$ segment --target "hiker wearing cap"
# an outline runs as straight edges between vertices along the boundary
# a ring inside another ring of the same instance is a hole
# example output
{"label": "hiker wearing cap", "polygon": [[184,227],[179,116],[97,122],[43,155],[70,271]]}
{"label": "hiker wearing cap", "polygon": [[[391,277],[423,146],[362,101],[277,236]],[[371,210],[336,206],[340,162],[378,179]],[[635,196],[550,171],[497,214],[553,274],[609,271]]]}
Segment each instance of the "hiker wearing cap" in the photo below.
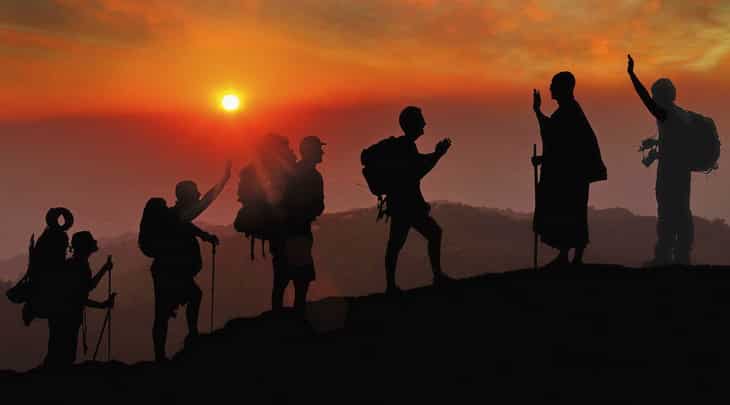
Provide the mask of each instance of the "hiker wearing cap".
{"label": "hiker wearing cap", "polygon": [[[169,318],[176,316],[176,308],[185,304],[188,333],[185,341],[187,345],[199,336],[198,322],[202,293],[194,278],[202,269],[202,258],[197,237],[216,246],[219,242],[217,237],[202,230],[191,222],[206,210],[220,194],[231,175],[231,163],[228,162],[222,179],[202,197],[195,182],[184,181],[177,184],[175,192],[177,200],[175,205],[168,209],[166,222],[169,230],[165,237],[170,249],[155,255],[151,268],[155,297],[155,314],[152,331],[155,359],[159,362],[167,360],[166,353],[166,343]],[[164,201],[161,201],[159,210],[164,213]]]}
{"label": "hiker wearing cap", "polygon": [[[100,308],[113,308],[116,293],[111,295],[105,302],[94,301],[88,298],[90,292],[96,288],[104,275],[112,270],[113,264],[110,256],[100,270],[93,277],[89,263],[89,259],[92,254],[98,251],[98,244],[89,231],[82,231],[74,234],[71,241],[72,257],[68,259],[58,279],[58,293],[57,300],[59,307],[48,319],[49,332],[48,351],[44,361],[44,367],[70,366],[75,362],[77,351],[78,334],[84,320],[84,307]],[[84,346],[86,344],[84,332]]]}
{"label": "hiker wearing cap", "polygon": [[294,307],[299,315],[303,315],[305,310],[306,298],[310,282],[315,281],[315,270],[312,256],[313,236],[311,224],[324,210],[324,202],[323,179],[316,167],[322,160],[324,152],[322,148],[325,144],[317,136],[309,136],[302,139],[300,146],[301,159],[297,162],[285,190],[283,201],[284,212],[286,213],[285,242],[286,267],[275,271],[274,280],[274,294],[277,300],[277,305],[281,307],[285,289],[291,280],[294,284],[295,290],[295,302]]}

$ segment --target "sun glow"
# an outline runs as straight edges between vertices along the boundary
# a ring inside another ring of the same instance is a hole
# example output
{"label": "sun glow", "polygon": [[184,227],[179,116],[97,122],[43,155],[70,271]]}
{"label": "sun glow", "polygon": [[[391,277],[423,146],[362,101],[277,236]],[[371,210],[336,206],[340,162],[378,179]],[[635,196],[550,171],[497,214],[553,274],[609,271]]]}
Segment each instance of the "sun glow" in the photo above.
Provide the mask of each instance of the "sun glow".
{"label": "sun glow", "polygon": [[239,96],[230,93],[224,95],[221,100],[221,107],[226,111],[232,112],[240,109],[241,104]]}

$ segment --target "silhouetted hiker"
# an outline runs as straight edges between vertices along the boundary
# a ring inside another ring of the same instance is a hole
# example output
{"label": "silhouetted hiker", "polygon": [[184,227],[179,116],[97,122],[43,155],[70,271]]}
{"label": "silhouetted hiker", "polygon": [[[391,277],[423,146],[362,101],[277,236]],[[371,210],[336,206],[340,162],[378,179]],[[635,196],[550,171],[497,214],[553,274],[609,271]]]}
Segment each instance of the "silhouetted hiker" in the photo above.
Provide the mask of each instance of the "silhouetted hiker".
{"label": "silhouetted hiker", "polygon": [[658,139],[649,138],[643,141],[641,150],[649,150],[649,156],[642,161],[648,167],[655,160],[659,160],[656,179],[657,221],[657,241],[653,258],[647,265],[664,265],[672,263],[689,264],[694,237],[693,221],[690,206],[691,172],[696,171],[708,172],[716,168],[720,149],[716,128],[711,119],[681,108],[675,104],[676,90],[672,82],[666,78],[658,79],[652,86],[652,97],[648,92],[634,72],[634,61],[629,54],[627,68],[630,78],[637,93],[646,107],[656,120],[658,129]]}
{"label": "silhouetted hiker", "polygon": [[154,198],[147,202],[140,227],[139,245],[145,254],[154,258],[151,268],[153,279],[155,298],[155,316],[152,331],[156,362],[166,360],[166,343],[169,318],[176,316],[176,311],[179,306],[185,305],[188,331],[185,344],[191,343],[198,335],[198,321],[202,292],[195,281],[195,276],[202,270],[202,258],[197,237],[216,246],[219,242],[216,236],[203,231],[192,223],[219,195],[230,177],[231,163],[228,162],[222,179],[202,197],[193,181],[184,181],[176,184],[176,205],[168,209],[163,199]]}
{"label": "silhouetted hiker", "polygon": [[[113,308],[116,294],[112,294],[105,302],[98,302],[88,298],[89,293],[97,287],[103,276],[114,267],[110,256],[100,270],[93,277],[89,262],[89,257],[98,250],[98,243],[88,231],[74,233],[71,241],[72,257],[67,260],[56,281],[57,292],[55,302],[56,308],[48,318],[49,334],[48,351],[44,361],[44,367],[60,367],[72,365],[76,359],[79,330],[85,320],[84,311],[85,307],[98,308]],[[86,350],[86,339],[84,326],[84,350]]]}
{"label": "silhouetted hiker", "polygon": [[428,240],[428,252],[432,268],[434,285],[438,285],[453,280],[442,271],[440,258],[441,254],[442,229],[430,215],[430,206],[425,200],[420,188],[420,180],[434,168],[437,163],[446,153],[451,145],[451,139],[443,139],[437,144],[434,152],[429,154],[419,154],[415,141],[423,135],[426,122],[419,107],[408,106],[400,113],[399,122],[405,135],[398,137],[390,137],[364,150],[361,155],[361,161],[364,166],[363,173],[372,193],[379,197],[379,219],[383,214],[390,217],[390,231],[385,258],[387,294],[397,294],[401,292],[396,282],[396,269],[398,256],[406,241],[410,229],[414,228]]}
{"label": "silhouetted hiker", "polygon": [[573,264],[582,264],[584,251],[589,241],[587,214],[590,183],[607,179],[607,170],[602,160],[599,146],[596,137],[588,120],[574,96],[575,79],[571,72],[560,72],[553,77],[550,89],[552,98],[556,100],[559,107],[549,118],[541,112],[541,97],[537,90],[533,90],[533,108],[539,123],[541,137],[543,144],[543,155],[532,158],[533,165],[542,165],[537,193],[537,202],[533,227],[540,237],[542,242],[560,251],[559,255],[547,266],[565,264],[569,262],[568,254],[571,248],[575,249]]}
{"label": "silhouetted hiker", "polygon": [[296,157],[289,145],[288,138],[275,134],[271,134],[264,137],[254,148],[253,161],[241,170],[238,191],[238,198],[242,205],[234,222],[235,229],[250,238],[251,248],[251,259],[254,260],[254,245],[256,239],[269,242],[269,250],[272,256],[273,278],[271,301],[272,311],[277,312],[282,309],[288,269],[285,246],[286,238],[286,213],[283,204],[283,199],[287,185],[294,171]]}
{"label": "silhouetted hiker", "polygon": [[283,199],[283,207],[286,214],[286,237],[285,244],[287,267],[286,271],[278,273],[275,277],[274,286],[277,296],[282,296],[290,280],[294,283],[295,291],[295,309],[302,317],[305,311],[306,297],[310,282],[315,280],[315,269],[312,254],[313,236],[311,224],[324,210],[324,193],[322,176],[315,166],[322,162],[323,153],[322,146],[326,144],[314,135],[302,139],[300,146],[301,160],[297,163],[286,187]]}
{"label": "silhouetted hiker", "polygon": [[[73,225],[74,217],[68,209],[59,207],[49,209],[45,217],[46,227],[36,242],[33,235],[30,241],[27,271],[23,278],[12,288],[7,293],[8,298],[15,303],[24,303],[22,311],[22,317],[26,327],[36,318],[47,319],[56,308],[57,282],[62,275],[69,243],[67,232]],[[58,222],[62,216],[64,220],[63,225]]]}

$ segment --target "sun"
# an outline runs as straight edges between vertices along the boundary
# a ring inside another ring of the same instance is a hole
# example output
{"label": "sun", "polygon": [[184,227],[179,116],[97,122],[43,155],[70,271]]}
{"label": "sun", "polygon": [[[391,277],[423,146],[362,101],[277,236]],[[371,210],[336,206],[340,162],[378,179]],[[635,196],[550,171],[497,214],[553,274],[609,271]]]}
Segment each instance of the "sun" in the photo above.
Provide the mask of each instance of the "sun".
{"label": "sun", "polygon": [[232,112],[240,109],[241,104],[239,96],[235,94],[230,93],[224,95],[221,100],[221,107],[226,111]]}

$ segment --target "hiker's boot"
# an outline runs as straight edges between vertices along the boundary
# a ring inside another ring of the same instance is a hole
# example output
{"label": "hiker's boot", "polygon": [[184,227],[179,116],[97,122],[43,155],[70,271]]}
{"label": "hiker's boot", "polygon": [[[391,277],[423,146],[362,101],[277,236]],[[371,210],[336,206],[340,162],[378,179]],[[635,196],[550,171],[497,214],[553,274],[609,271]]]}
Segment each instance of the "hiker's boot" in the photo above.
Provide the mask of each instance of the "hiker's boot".
{"label": "hiker's boot", "polygon": [[403,290],[399,288],[396,284],[389,284],[386,289],[385,294],[388,296],[393,297],[397,297],[403,295]]}
{"label": "hiker's boot", "polygon": [[434,274],[433,281],[433,285],[439,287],[448,285],[454,283],[455,279],[449,276],[443,272],[439,272]]}
{"label": "hiker's boot", "polygon": [[199,338],[199,334],[197,333],[189,333],[186,337],[184,341],[184,347],[191,347],[195,345],[198,342]]}

